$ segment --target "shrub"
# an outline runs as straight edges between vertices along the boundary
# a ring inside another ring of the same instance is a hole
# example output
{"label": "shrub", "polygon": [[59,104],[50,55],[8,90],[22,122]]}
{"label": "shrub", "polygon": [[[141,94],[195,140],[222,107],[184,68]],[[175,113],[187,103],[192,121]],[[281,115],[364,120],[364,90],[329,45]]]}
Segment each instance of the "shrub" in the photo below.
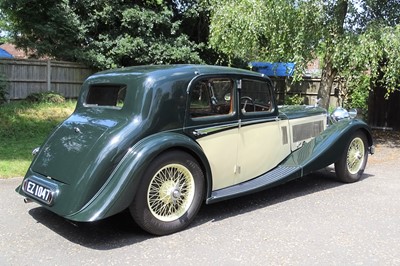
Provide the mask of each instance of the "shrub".
{"label": "shrub", "polygon": [[295,95],[289,96],[287,95],[285,98],[285,104],[288,105],[300,105],[304,103],[304,99],[301,95],[297,94],[293,94]]}
{"label": "shrub", "polygon": [[1,104],[7,101],[7,99],[6,95],[8,95],[7,84],[7,80],[4,74],[0,72],[0,104]]}
{"label": "shrub", "polygon": [[34,103],[63,103],[66,101],[65,100],[64,96],[63,96],[58,93],[50,91],[51,92],[45,92],[33,93],[27,96],[26,100],[29,102]]}

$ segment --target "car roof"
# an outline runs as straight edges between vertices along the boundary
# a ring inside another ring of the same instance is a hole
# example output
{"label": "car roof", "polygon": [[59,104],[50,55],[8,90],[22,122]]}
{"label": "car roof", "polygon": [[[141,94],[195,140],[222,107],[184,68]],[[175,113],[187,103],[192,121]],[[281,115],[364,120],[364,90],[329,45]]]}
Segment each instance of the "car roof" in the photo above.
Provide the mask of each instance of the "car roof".
{"label": "car roof", "polygon": [[236,74],[249,75],[257,77],[263,77],[264,75],[253,71],[223,66],[206,65],[184,64],[179,65],[152,65],[134,66],[115,69],[108,70],[96,73],[91,77],[94,78],[101,76],[137,76],[154,76],[185,75],[192,75],[219,74]]}

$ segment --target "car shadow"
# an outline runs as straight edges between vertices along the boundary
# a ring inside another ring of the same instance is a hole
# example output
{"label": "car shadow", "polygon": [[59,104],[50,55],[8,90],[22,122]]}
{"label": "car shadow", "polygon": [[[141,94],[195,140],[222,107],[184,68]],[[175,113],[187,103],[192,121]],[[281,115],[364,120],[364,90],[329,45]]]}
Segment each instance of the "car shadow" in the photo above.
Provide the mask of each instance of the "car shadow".
{"label": "car shadow", "polygon": [[[216,204],[207,205],[205,208],[202,208],[199,215],[200,219],[195,220],[193,224],[211,221],[217,221],[250,212],[297,198],[341,186],[346,184],[337,180],[334,169],[333,167],[328,167],[323,169],[281,185],[262,191],[242,197],[224,201]],[[364,173],[360,182],[372,176],[366,173]],[[204,221],[199,220],[204,218]]]}
{"label": "car shadow", "polygon": [[[101,250],[109,250],[119,248],[141,242],[156,237],[145,232],[133,221],[128,211],[126,211],[106,219],[90,223],[74,222],[69,221],[53,213],[42,207],[30,209],[29,213],[35,220],[66,239],[72,242],[92,249]],[[249,195],[209,205],[204,205],[201,209],[189,228],[193,228],[201,225],[205,223],[219,221],[270,206],[296,198],[306,196],[318,192],[340,186],[344,184],[335,180],[334,170],[329,167],[282,185]],[[372,176],[364,173],[363,180]]]}
{"label": "car shadow", "polygon": [[127,245],[131,245],[154,237],[141,229],[132,219],[128,211],[123,212],[108,218],[99,221],[84,223],[86,222],[76,222],[70,221],[59,216],[42,207],[37,207],[29,211],[29,213],[34,219],[59,235],[72,242],[92,249],[101,250],[108,250],[122,247]]}

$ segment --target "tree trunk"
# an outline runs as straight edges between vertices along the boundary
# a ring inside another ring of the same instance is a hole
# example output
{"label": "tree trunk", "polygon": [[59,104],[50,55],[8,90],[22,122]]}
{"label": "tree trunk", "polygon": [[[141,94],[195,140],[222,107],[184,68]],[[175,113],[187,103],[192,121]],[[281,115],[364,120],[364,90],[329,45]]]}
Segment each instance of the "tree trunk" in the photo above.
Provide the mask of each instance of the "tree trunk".
{"label": "tree trunk", "polygon": [[326,41],[327,50],[325,52],[324,65],[322,71],[321,82],[320,87],[318,92],[319,104],[322,107],[329,109],[329,103],[330,93],[332,89],[333,82],[338,72],[337,68],[334,67],[332,60],[332,56],[334,52],[334,46],[337,45],[337,39],[342,37],[344,33],[344,23],[348,8],[348,0],[337,0],[332,10],[333,14],[333,19],[330,23],[330,27],[328,31],[329,32]]}
{"label": "tree trunk", "polygon": [[337,72],[338,71],[334,68],[332,63],[330,59],[327,59],[322,70],[322,73],[320,87],[318,91],[319,106],[320,106],[328,110],[329,108],[330,99],[330,95],[335,76],[336,76]]}

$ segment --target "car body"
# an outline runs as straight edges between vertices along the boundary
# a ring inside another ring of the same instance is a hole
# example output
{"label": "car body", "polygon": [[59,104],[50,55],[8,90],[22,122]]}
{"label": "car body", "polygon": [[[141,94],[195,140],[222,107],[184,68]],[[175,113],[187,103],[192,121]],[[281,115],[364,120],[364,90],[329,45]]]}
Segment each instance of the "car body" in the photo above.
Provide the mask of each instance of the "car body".
{"label": "car body", "polygon": [[158,235],[173,233],[186,227],[194,218],[202,202],[211,203],[259,191],[288,181],[335,163],[338,178],[346,182],[354,182],[360,178],[367,162],[368,152],[372,153],[373,141],[369,128],[364,122],[346,117],[348,113],[344,111],[333,117],[335,122],[328,125],[329,117],[325,109],[315,106],[278,106],[270,79],[259,73],[227,67],[199,65],[170,65],[166,66],[138,66],[100,72],[89,77],[84,83],[74,112],[52,132],[40,148],[35,151],[35,156],[21,185],[16,190],[30,201],[35,201],[51,211],[70,220],[87,222],[102,219],[128,209],[137,223],[148,232]]}

